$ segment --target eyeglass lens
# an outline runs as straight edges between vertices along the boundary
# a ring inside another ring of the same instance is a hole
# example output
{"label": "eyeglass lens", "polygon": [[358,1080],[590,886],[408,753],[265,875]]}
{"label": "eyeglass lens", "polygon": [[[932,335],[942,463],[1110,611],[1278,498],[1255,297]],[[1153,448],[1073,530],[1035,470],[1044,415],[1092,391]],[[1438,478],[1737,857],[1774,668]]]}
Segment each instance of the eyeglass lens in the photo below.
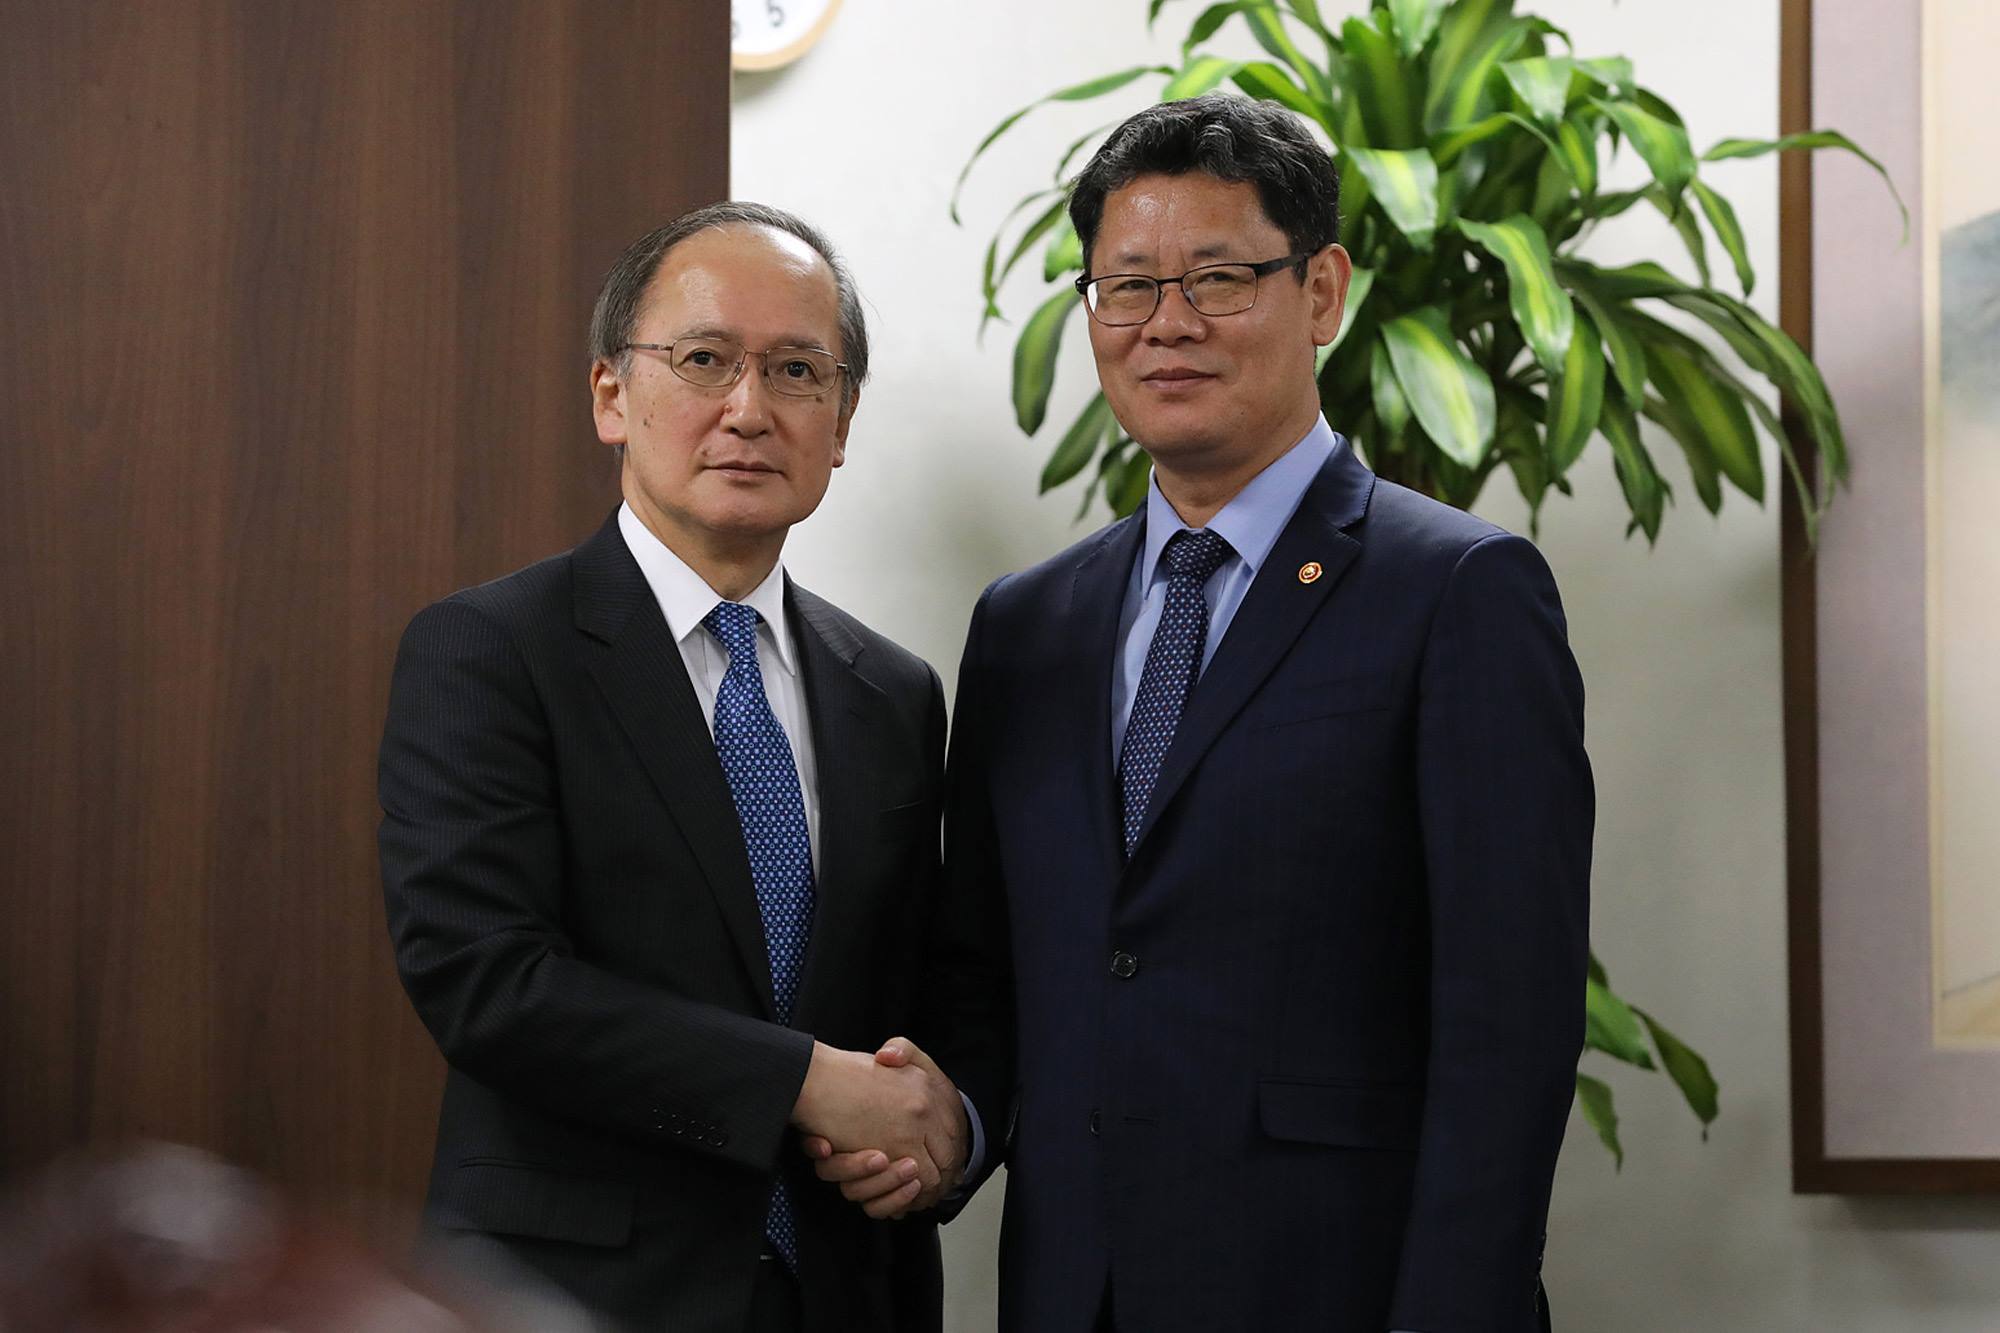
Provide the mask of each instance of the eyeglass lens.
{"label": "eyeglass lens", "polygon": [[[1257,284],[1255,269],[1249,265],[1228,264],[1203,267],[1185,274],[1179,283],[1188,302],[1199,313],[1214,316],[1238,313],[1253,306]],[[1135,324],[1150,319],[1161,298],[1162,288],[1160,281],[1141,275],[1115,275],[1090,283],[1091,309],[1101,322],[1112,324]]]}
{"label": "eyeglass lens", "polygon": [[749,355],[762,357],[765,382],[774,392],[803,397],[816,396],[835,386],[840,371],[835,356],[817,348],[773,347],[759,353],[748,352],[741,344],[725,339],[684,338],[673,342],[670,364],[675,373],[688,382],[707,387],[721,387],[736,381]]}

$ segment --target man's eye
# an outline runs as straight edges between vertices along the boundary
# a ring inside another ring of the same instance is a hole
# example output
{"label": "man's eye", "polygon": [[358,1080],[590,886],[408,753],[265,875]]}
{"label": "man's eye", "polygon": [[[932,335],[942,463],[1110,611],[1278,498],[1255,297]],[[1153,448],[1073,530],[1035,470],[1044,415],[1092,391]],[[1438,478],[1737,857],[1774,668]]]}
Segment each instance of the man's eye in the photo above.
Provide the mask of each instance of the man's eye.
{"label": "man's eye", "polygon": [[714,353],[708,349],[698,348],[689,352],[685,358],[685,363],[692,366],[705,367],[717,364],[717,359]]}
{"label": "man's eye", "polygon": [[1145,293],[1152,285],[1149,279],[1138,278],[1116,280],[1111,286],[1111,294],[1115,296],[1133,296]]}
{"label": "man's eye", "polygon": [[783,374],[795,380],[808,380],[815,377],[814,369],[811,363],[802,359],[795,359],[783,363],[781,369]]}

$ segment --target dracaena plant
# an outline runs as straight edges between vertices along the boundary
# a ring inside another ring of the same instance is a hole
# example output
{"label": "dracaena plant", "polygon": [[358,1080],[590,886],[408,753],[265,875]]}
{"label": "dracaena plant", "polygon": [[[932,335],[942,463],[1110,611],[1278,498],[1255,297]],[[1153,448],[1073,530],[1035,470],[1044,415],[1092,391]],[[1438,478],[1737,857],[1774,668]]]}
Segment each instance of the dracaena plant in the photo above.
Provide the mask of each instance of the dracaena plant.
{"label": "dracaena plant", "polygon": [[[1340,239],[1355,263],[1343,326],[1318,363],[1324,413],[1379,474],[1464,508],[1505,465],[1536,517],[1550,490],[1569,494],[1568,473],[1595,438],[1606,441],[1631,518],[1628,528],[1655,540],[1674,488],[1655,459],[1655,447],[1677,448],[1694,495],[1714,513],[1730,487],[1761,503],[1768,485],[1759,431],[1774,443],[1812,531],[1849,467],[1838,418],[1822,378],[1799,346],[1745,303],[1756,280],[1733,206],[1701,176],[1702,164],[1781,151],[1841,148],[1883,169],[1843,135],[1829,129],[1775,140],[1725,139],[1698,156],[1676,110],[1638,83],[1628,58],[1578,58],[1563,30],[1502,0],[1380,0],[1336,25],[1315,0],[1238,0],[1208,5],[1191,21],[1178,65],[1139,65],[1059,90],[1009,115],[977,146],[958,185],[992,144],[1037,106],[1087,101],[1159,77],[1161,102],[1233,87],[1293,109],[1323,131],[1343,181]],[[1014,345],[1013,402],[1020,429],[1032,436],[1044,426],[1061,337],[1081,300],[1072,280],[1085,263],[1065,209],[1070,167],[1110,126],[1098,126],[1062,153],[1049,186],[1026,194],[996,229],[980,275],[987,327],[1009,274],[1039,252],[1042,281],[1055,286],[1022,325]],[[1587,998],[1587,1049],[1671,1076],[1705,1129],[1717,1113],[1717,1087],[1704,1060],[1649,1015],[1619,998],[1593,956]],[[1060,434],[1040,478],[1044,492],[1083,478],[1082,515],[1099,499],[1122,515],[1143,501],[1150,465],[1098,394]],[[1652,262],[1602,268],[1577,253],[1592,230],[1639,206],[1659,210],[1685,246],[1694,281]],[[1611,1087],[1580,1071],[1576,1090],[1584,1116],[1622,1163]],[[1203,48],[1239,19],[1269,59],[1233,60]],[[1613,158],[1629,147],[1645,171],[1635,189],[1604,188]],[[1792,436],[1754,381],[1761,378],[1794,411],[1802,429]],[[1738,292],[1713,284],[1709,238],[1727,259]],[[1148,0],[1149,27],[1167,0]]]}

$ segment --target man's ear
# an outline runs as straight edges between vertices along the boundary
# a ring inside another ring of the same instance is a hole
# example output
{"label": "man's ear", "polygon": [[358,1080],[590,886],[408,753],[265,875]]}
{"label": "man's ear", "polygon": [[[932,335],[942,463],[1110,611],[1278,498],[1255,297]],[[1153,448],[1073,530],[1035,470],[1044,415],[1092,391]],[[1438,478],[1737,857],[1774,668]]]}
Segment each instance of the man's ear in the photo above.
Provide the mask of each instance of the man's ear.
{"label": "man's ear", "polygon": [[1331,243],[1309,259],[1305,282],[1311,318],[1314,344],[1324,346],[1333,341],[1340,329],[1352,272],[1351,258],[1341,245]]}
{"label": "man's ear", "polygon": [[861,392],[857,386],[847,397],[838,414],[834,432],[835,444],[831,466],[838,468],[844,463],[846,443],[853,416],[858,407]]}
{"label": "man's ear", "polygon": [[599,439],[607,445],[622,446],[627,444],[629,432],[624,394],[624,383],[615,365],[609,360],[600,358],[593,362],[589,374],[593,414]]}

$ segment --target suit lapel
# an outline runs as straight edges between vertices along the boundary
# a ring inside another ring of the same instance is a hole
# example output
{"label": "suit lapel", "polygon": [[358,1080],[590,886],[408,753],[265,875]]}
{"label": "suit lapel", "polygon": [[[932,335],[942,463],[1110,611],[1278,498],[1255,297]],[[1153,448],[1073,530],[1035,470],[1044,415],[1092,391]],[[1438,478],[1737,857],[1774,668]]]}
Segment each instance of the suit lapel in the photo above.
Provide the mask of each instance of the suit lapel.
{"label": "suit lapel", "polygon": [[775,1013],[767,949],[736,808],[677,644],[638,565],[625,544],[614,519],[577,550],[573,562],[577,626],[603,646],[587,658],[588,667],[701,868],[767,1018]]}
{"label": "suit lapel", "polygon": [[793,1023],[803,1028],[822,1008],[819,991],[823,986],[852,983],[838,974],[838,959],[855,956],[854,935],[867,928],[861,914],[866,898],[852,881],[852,868],[866,859],[860,841],[878,827],[876,807],[881,787],[875,768],[874,728],[888,724],[876,715],[885,701],[881,691],[853,668],[864,645],[821,599],[786,580],[787,612],[804,679],[816,764],[820,848],[815,863],[816,898],[813,923],[799,981]]}
{"label": "suit lapel", "polygon": [[[1182,783],[1228,724],[1255,693],[1330,594],[1361,549],[1361,543],[1345,531],[1364,515],[1375,478],[1354,456],[1350,445],[1342,445],[1328,458],[1258,572],[1208,666],[1192,690],[1159,773],[1135,847],[1141,846]],[[1321,572],[1309,582],[1300,577],[1307,564],[1319,564]]]}
{"label": "suit lapel", "polygon": [[1076,677],[1085,687],[1067,698],[1072,714],[1059,720],[1055,734],[1071,739],[1064,743],[1081,753],[1087,797],[1085,814],[1088,842],[1102,858],[1105,883],[1115,882],[1123,866],[1123,844],[1116,817],[1117,797],[1111,763],[1111,686],[1118,656],[1118,626],[1132,570],[1143,540],[1143,515],[1132,515],[1112,527],[1078,566],[1062,628],[1079,657]]}

